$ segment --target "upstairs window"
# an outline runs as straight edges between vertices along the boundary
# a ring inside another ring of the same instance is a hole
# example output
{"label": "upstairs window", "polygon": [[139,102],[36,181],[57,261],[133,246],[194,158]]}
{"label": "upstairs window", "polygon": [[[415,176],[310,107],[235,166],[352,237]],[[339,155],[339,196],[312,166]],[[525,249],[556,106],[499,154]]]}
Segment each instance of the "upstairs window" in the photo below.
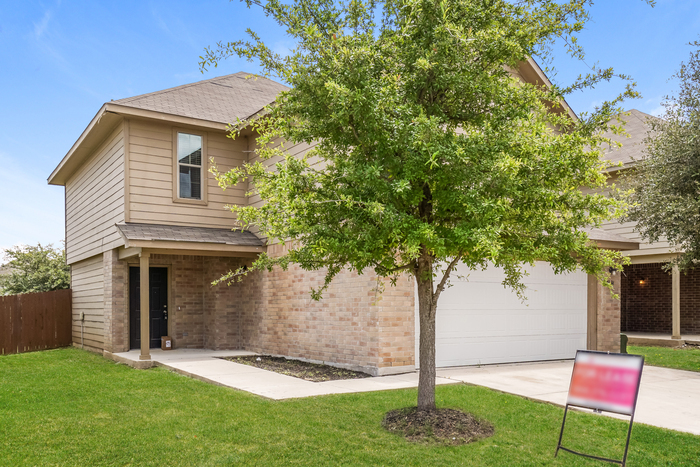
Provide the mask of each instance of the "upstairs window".
{"label": "upstairs window", "polygon": [[202,200],[202,136],[184,133],[177,133],[177,162],[179,178],[178,179],[178,197],[184,199]]}

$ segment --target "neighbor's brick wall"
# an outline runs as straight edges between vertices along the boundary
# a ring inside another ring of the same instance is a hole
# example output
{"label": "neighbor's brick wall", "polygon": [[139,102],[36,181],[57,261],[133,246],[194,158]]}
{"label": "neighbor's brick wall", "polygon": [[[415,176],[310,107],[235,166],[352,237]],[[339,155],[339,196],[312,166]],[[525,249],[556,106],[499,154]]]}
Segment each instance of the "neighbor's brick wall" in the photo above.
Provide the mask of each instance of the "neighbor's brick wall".
{"label": "neighbor's brick wall", "polygon": [[[370,271],[363,275],[347,271],[341,272],[334,280],[321,301],[316,302],[310,298],[310,289],[319,287],[323,283],[324,271],[304,271],[292,265],[286,272],[279,269],[257,274],[254,280],[245,279],[240,285],[247,290],[242,295],[249,311],[254,305],[258,311],[243,318],[242,341],[249,350],[326,362],[367,369],[411,366],[415,364],[414,284],[410,276],[401,276],[395,288],[386,282],[384,293],[378,293],[376,276]],[[267,252],[272,256],[283,254],[287,246],[270,245]]]}
{"label": "neighbor's brick wall", "polygon": [[609,278],[613,285],[612,291],[598,282],[597,301],[596,305],[597,309],[597,332],[596,336],[597,350],[615,352],[619,352],[620,348],[620,327],[621,303],[619,298],[613,298],[613,293],[620,295],[622,279],[620,274],[615,274]]}
{"label": "neighbor's brick wall", "polygon": [[[649,264],[637,264],[625,266],[622,278],[622,309],[621,328],[623,332],[655,332],[672,333],[672,275],[664,271],[661,263],[651,263]],[[681,276],[681,298],[684,294],[683,279]],[[680,314],[683,316],[683,309]]]}
{"label": "neighbor's brick wall", "polygon": [[686,274],[681,271],[680,278],[680,320],[681,334],[700,334],[700,269],[695,269]]}

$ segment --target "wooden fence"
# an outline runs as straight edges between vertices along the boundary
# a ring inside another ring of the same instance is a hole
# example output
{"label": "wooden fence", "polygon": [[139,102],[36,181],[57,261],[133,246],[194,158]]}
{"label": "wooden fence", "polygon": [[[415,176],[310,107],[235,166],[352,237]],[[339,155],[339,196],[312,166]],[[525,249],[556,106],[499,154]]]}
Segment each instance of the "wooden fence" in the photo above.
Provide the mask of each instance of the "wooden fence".
{"label": "wooden fence", "polygon": [[5,296],[0,296],[0,355],[18,353],[62,347],[71,345],[72,340],[71,289],[50,292]]}

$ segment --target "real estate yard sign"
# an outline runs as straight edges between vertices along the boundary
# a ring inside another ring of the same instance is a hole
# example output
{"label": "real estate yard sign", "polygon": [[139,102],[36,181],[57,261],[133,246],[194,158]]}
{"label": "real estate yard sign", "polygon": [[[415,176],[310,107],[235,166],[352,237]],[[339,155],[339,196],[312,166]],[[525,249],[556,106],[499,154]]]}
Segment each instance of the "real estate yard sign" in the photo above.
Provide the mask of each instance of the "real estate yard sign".
{"label": "real estate yard sign", "polygon": [[[555,457],[560,449],[578,455],[586,457],[620,464],[625,467],[644,360],[642,356],[579,350],[576,355],[566,406]],[[561,443],[568,410],[569,406],[592,409],[597,412],[605,411],[630,416],[630,421],[623,459],[621,461],[580,453],[564,447]]]}

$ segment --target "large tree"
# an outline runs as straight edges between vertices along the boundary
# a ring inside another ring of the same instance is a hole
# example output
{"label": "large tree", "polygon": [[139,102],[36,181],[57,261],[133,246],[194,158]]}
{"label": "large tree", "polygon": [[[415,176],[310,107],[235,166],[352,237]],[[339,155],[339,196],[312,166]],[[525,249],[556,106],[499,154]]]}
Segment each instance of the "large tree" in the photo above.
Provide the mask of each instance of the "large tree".
{"label": "large tree", "polygon": [[625,181],[631,189],[626,200],[631,204],[626,220],[637,222],[636,228],[648,242],[657,242],[664,236],[673,248],[681,254],[671,264],[677,264],[683,269],[693,268],[700,264],[700,48],[700,42],[693,42],[696,49],[675,75],[680,87],[677,94],[668,96],[663,103],[665,111],[661,118],[648,119],[650,131],[645,141],[644,159],[640,160]]}
{"label": "large tree", "polygon": [[4,250],[4,258],[6,262],[2,266],[4,272],[0,277],[0,295],[8,295],[41,292],[70,288],[70,268],[66,263],[65,250],[56,248],[51,245],[44,246],[38,244],[34,246],[17,246]]}
{"label": "large tree", "polygon": [[[546,62],[559,39],[577,59],[584,56],[575,39],[588,18],[589,1],[419,0],[289,0],[247,0],[248,6],[258,6],[284,29],[296,44],[287,56],[274,53],[255,32],[249,30],[250,39],[221,44],[206,51],[201,63],[203,69],[231,55],[258,61],[265,76],[277,77],[292,87],[256,118],[236,124],[232,136],[247,127],[257,132],[257,153],[263,158],[280,158],[272,172],[259,163],[251,163],[216,175],[224,187],[251,180],[255,191],[266,203],[261,206],[231,206],[242,227],[254,225],[268,238],[297,240],[283,257],[259,256],[252,269],[233,271],[224,279],[234,279],[252,270],[297,264],[308,270],[326,269],[325,284],[312,292],[316,299],[341,270],[374,271],[379,277],[394,280],[401,273],[412,273],[417,284],[420,328],[418,409],[427,410],[435,408],[435,323],[438,300],[458,262],[474,269],[496,266],[506,271],[504,284],[522,294],[523,265],[548,260],[558,274],[580,268],[605,280],[603,270],[620,265],[620,255],[593,247],[583,229],[619,215],[620,202],[600,195],[582,193],[579,187],[602,187],[605,182],[597,146],[604,141],[600,134],[623,98],[637,95],[630,84],[622,94],[579,121],[563,105],[563,95],[615,77],[612,69],[596,70],[567,87],[525,83],[512,72],[536,53]],[[289,157],[280,141],[315,145],[303,158]]]}

